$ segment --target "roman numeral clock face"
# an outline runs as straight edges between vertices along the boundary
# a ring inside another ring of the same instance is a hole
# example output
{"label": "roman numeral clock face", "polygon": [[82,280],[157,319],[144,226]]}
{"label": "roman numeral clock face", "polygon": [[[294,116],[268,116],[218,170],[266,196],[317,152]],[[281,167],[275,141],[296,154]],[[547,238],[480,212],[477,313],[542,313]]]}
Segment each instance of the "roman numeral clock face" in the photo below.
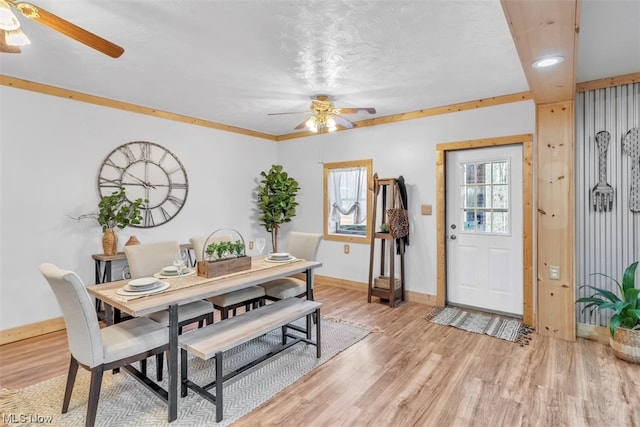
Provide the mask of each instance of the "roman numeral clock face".
{"label": "roman numeral clock face", "polygon": [[188,192],[188,179],[183,165],[173,153],[156,143],[139,141],[125,144],[118,147],[111,152],[104,161],[99,172],[98,185],[100,197],[110,195],[121,187],[125,187],[127,200],[133,201],[139,198],[149,200],[143,208],[143,220],[141,224],[133,227],[149,228],[164,224],[177,215],[184,205]]}

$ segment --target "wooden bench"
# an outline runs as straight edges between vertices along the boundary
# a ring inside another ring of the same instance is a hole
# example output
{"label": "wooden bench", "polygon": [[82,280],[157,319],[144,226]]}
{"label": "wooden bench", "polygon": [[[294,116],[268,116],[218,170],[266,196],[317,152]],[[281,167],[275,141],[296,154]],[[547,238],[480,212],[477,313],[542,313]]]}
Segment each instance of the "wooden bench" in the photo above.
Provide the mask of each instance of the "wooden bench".
{"label": "wooden bench", "polygon": [[[320,303],[296,298],[288,298],[264,306],[231,318],[196,330],[180,337],[181,357],[181,397],[187,396],[188,387],[215,405],[216,409],[216,421],[220,422],[223,418],[223,383],[228,380],[299,342],[305,342],[316,346],[316,357],[321,358]],[[223,376],[222,368],[223,364],[223,353],[231,349],[274,330],[282,327],[282,345],[265,355]],[[215,381],[202,386],[195,384],[188,378],[187,355],[189,351],[205,361],[215,357]],[[313,314],[316,319],[316,338],[315,342],[311,340],[311,318]],[[302,328],[289,324],[306,316],[306,328]],[[306,333],[305,337],[290,333],[287,329],[301,330]],[[215,395],[211,394],[208,390],[215,387]]]}

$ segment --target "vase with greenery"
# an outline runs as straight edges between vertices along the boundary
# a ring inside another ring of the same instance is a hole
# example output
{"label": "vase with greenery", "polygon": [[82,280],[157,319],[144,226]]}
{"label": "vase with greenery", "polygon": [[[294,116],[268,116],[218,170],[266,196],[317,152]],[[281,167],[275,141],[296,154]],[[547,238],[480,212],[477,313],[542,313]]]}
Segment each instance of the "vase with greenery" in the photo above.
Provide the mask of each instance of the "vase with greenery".
{"label": "vase with greenery", "polygon": [[296,214],[296,207],[298,203],[296,199],[297,194],[300,189],[298,182],[284,171],[282,165],[272,165],[269,171],[260,173],[262,178],[258,187],[257,202],[260,212],[259,219],[260,225],[264,226],[267,232],[271,233],[272,247],[274,252],[278,252],[278,232],[281,224],[290,222]]}
{"label": "vase with greenery", "polygon": [[[615,353],[619,358],[640,364],[640,288],[635,288],[635,274],[638,263],[637,260],[625,269],[621,283],[606,274],[598,273],[594,275],[604,276],[616,284],[618,294],[604,288],[587,285],[580,287],[592,289],[594,293],[588,297],[579,298],[575,303],[586,303],[582,311],[589,310],[591,314],[595,310],[611,310],[612,314],[609,320],[610,343]],[[629,340],[637,340],[635,345]],[[636,351],[630,348],[637,345]],[[622,354],[632,352],[637,354]]]}
{"label": "vase with greenery", "polygon": [[91,218],[97,220],[101,227],[104,234],[102,239],[104,255],[115,255],[117,252],[117,236],[114,231],[115,228],[123,229],[130,225],[136,225],[140,224],[143,218],[141,212],[141,208],[147,201],[141,198],[131,201],[127,198],[125,188],[121,187],[110,195],[102,197],[98,205],[98,212],[82,215],[75,219],[80,219]]}

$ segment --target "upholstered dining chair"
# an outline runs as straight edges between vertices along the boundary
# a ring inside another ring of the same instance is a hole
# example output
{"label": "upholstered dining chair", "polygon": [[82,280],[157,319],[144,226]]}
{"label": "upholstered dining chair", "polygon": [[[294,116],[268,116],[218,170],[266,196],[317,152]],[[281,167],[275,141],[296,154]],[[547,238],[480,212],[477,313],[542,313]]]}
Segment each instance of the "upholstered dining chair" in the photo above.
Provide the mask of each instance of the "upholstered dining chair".
{"label": "upholstered dining chair", "polygon": [[[231,311],[235,317],[237,308],[244,306],[246,311],[265,304],[265,293],[264,288],[257,286],[252,286],[247,288],[212,297],[208,299],[213,305],[213,307],[221,312],[221,319],[227,319]],[[190,240],[196,256],[196,261],[202,261],[204,253],[204,246],[207,242],[207,237],[192,237]],[[222,235],[220,236],[213,236],[209,239],[209,243],[224,241],[233,241],[233,235]]]}
{"label": "upholstered dining chair", "polygon": [[[95,423],[103,373],[112,369],[123,367],[129,371],[141,382],[151,381],[147,379],[145,374],[128,365],[137,361],[142,361],[153,355],[162,355],[168,348],[169,335],[168,328],[146,317],[135,318],[100,329],[92,300],[79,276],[75,272],[63,270],[50,263],[45,263],[40,266],[40,271],[49,283],[63,312],[71,358],[61,413],[66,413],[69,407],[78,367],[81,366],[91,372],[91,376],[85,426],[91,426]],[[159,386],[146,385],[161,391]]]}
{"label": "upholstered dining chair", "polygon": [[[177,241],[167,241],[154,243],[125,246],[125,253],[129,267],[131,279],[152,276],[167,266],[172,265],[175,256],[180,247]],[[178,306],[178,330],[181,335],[184,326],[198,322],[198,327],[202,327],[205,321],[211,325],[214,321],[214,308],[212,303],[206,300],[200,300]],[[165,326],[169,326],[169,310],[157,311],[146,316]],[[163,358],[159,355],[156,359],[156,374],[158,382],[162,380]],[[142,369],[146,370],[146,361],[142,361]]]}
{"label": "upholstered dining chair", "polygon": [[[259,285],[265,289],[266,299],[274,301],[291,297],[302,297],[306,296],[306,281],[295,277],[287,277],[278,279]],[[323,236],[321,234],[298,232],[290,232],[287,247],[287,252],[297,258],[312,261],[316,260],[317,252]],[[310,296],[313,301],[313,288]]]}
{"label": "upholstered dining chair", "polygon": [[[172,265],[176,252],[181,248],[176,240],[155,243],[125,246],[125,253],[129,266],[130,275],[132,279],[150,276],[160,271],[167,266]],[[213,323],[213,305],[209,302],[205,300],[202,300],[178,306],[178,322],[180,334],[182,331],[183,326],[196,322],[202,327],[205,320],[209,324]],[[169,312],[165,310],[159,312],[153,313],[148,316],[157,322],[165,325],[169,324]]]}

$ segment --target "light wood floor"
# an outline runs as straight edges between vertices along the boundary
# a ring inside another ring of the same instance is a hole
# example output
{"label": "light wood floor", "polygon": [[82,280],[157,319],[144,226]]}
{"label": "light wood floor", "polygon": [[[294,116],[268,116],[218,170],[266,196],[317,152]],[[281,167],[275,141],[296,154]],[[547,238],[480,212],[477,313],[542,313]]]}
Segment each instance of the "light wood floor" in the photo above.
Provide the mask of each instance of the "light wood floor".
{"label": "light wood floor", "polygon": [[[235,426],[277,425],[296,426],[529,426],[640,426],[640,367],[616,359],[607,346],[581,339],[574,344],[535,334],[530,345],[524,347],[496,339],[433,324],[423,319],[431,307],[414,303],[406,303],[393,309],[377,302],[368,305],[365,293],[328,286],[317,286],[315,299],[323,303],[322,315],[368,325],[379,330],[335,357],[280,393],[276,397],[237,422]],[[53,333],[42,337],[0,346],[0,387],[19,388],[66,373],[69,358],[65,333]]]}

